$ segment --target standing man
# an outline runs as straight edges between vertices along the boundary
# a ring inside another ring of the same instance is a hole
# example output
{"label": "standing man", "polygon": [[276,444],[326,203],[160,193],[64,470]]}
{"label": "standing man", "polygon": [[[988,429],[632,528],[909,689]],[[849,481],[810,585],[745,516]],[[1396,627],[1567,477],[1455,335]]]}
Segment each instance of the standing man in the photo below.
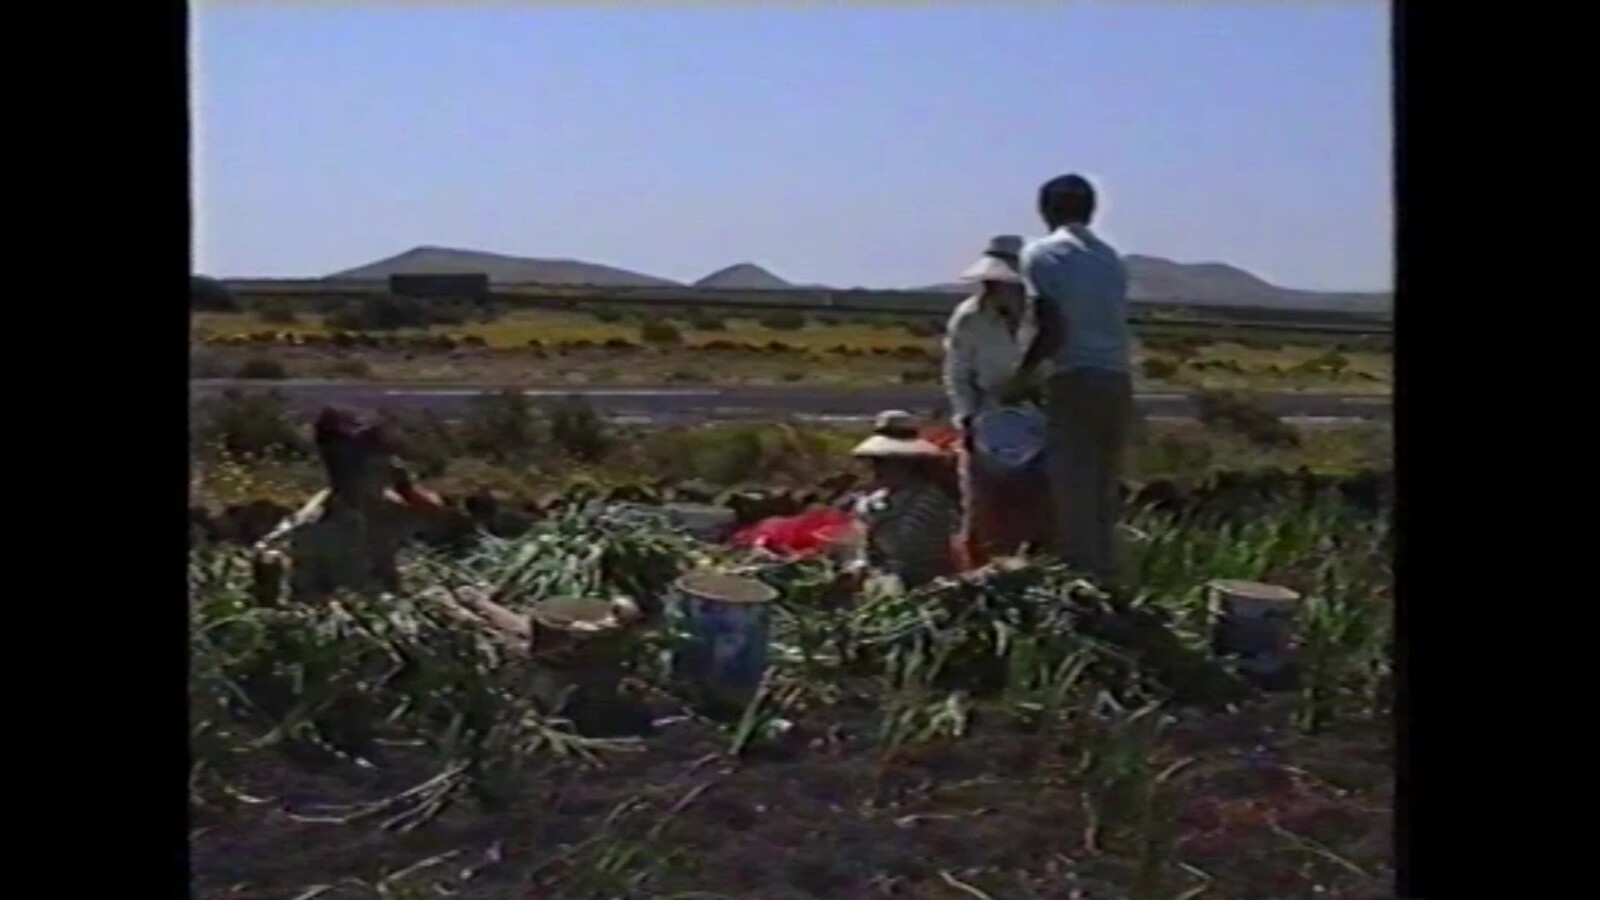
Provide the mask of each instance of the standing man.
{"label": "standing man", "polygon": [[1026,245],[1021,256],[1022,273],[1034,300],[1039,333],[1020,365],[1016,385],[1021,386],[1039,363],[1048,358],[1054,366],[1045,391],[1049,431],[1049,471],[1056,521],[1055,540],[1061,560],[1091,576],[1107,580],[1115,576],[1114,541],[1120,510],[1119,480],[1124,449],[1133,417],[1133,399],[1127,270],[1117,252],[1093,234],[1089,227],[1096,208],[1096,194],[1086,178],[1073,174],[1051,179],[1040,188],[1037,209],[1051,233]]}

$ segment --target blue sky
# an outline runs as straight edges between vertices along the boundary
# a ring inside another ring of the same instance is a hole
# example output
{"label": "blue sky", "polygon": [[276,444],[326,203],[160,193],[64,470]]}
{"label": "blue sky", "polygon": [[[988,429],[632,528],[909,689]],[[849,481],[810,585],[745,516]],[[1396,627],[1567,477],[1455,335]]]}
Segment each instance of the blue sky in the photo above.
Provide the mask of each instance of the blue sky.
{"label": "blue sky", "polygon": [[222,276],[315,277],[425,244],[592,261],[687,281],[734,262],[753,261],[792,281],[896,288],[950,280],[995,232],[1037,233],[1033,193],[1044,178],[1070,170],[1088,174],[1103,191],[1099,231],[1123,252],[1236,264],[1284,286],[1331,290],[1388,290],[1392,276],[1391,110],[1387,4],[1374,2],[965,4],[856,6],[838,4],[549,7],[500,3],[406,4],[397,9],[334,3],[257,4],[201,0],[194,22],[196,270]]}

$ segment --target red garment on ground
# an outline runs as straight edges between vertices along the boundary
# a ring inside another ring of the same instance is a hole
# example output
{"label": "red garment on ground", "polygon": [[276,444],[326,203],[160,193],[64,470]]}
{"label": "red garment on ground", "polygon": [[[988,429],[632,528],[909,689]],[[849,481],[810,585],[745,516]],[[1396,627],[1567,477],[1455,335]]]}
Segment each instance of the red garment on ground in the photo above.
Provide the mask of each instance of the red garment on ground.
{"label": "red garment on ground", "polygon": [[793,556],[805,556],[821,551],[833,540],[848,533],[855,520],[849,513],[829,507],[818,507],[793,516],[768,518],[754,523],[734,533],[728,540],[731,545],[743,547],[760,547],[776,553]]}
{"label": "red garment on ground", "polygon": [[[754,523],[734,533],[728,540],[731,545],[742,547],[760,547],[776,553],[792,556],[807,556],[825,549],[831,541],[846,535],[856,523],[849,513],[830,507],[818,507],[793,516],[768,518]],[[948,426],[934,425],[920,429],[919,436],[950,454],[935,467],[935,476],[944,488],[957,498],[961,495],[956,463],[961,437],[960,431]],[[958,534],[952,537],[952,545],[959,569],[968,568],[964,535]]]}

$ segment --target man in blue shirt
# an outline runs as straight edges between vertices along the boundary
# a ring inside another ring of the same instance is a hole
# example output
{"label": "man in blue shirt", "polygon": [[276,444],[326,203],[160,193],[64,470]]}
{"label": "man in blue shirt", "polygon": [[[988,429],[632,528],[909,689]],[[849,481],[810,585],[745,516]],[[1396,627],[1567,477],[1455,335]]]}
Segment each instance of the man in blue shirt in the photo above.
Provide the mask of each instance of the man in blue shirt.
{"label": "man in blue shirt", "polygon": [[1039,189],[1038,209],[1051,234],[1027,244],[1021,256],[1022,275],[1035,302],[1038,332],[1019,368],[1017,385],[1026,381],[1040,362],[1049,358],[1053,368],[1044,391],[1050,432],[1049,463],[1058,556],[1090,576],[1109,579],[1115,575],[1114,538],[1121,507],[1119,481],[1123,454],[1133,415],[1127,271],[1118,253],[1089,231],[1097,196],[1088,181],[1078,174],[1055,177]]}

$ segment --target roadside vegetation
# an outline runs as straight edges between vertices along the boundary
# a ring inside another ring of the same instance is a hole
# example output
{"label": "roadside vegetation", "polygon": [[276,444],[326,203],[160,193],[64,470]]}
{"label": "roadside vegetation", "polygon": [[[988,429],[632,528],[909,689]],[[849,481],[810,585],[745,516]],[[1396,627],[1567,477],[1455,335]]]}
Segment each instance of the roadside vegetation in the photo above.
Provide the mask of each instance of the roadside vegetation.
{"label": "roadside vegetation", "polygon": [[[458,420],[417,413],[389,412],[383,416],[412,468],[447,497],[490,492],[511,505],[537,505],[572,487],[659,496],[671,490],[712,497],[753,487],[785,490],[800,498],[818,486],[859,472],[847,453],[867,427],[779,421],[643,427],[613,424],[576,398],[543,410],[517,392],[482,397]],[[1179,495],[1225,476],[1256,473],[1271,481],[1301,470],[1330,479],[1360,479],[1392,468],[1392,430],[1381,424],[1296,427],[1282,422],[1238,394],[1204,396],[1203,400],[1227,413],[1209,416],[1206,422],[1142,422],[1136,430],[1127,476],[1131,491],[1145,491],[1150,497]],[[228,395],[198,407],[191,421],[191,502],[214,513],[261,501],[283,508],[298,504],[323,485],[304,423],[292,420],[279,396],[255,391]]]}

